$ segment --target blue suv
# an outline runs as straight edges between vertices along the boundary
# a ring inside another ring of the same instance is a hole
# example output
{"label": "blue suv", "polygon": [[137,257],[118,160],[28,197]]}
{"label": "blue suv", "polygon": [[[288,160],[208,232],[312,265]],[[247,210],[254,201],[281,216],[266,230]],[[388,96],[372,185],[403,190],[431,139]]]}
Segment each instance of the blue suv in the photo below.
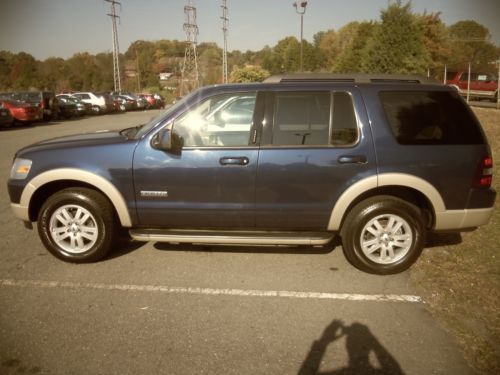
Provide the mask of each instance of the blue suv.
{"label": "blue suv", "polygon": [[49,140],[29,146],[17,152],[8,185],[12,209],[29,227],[36,221],[41,241],[51,253],[64,261],[87,262],[99,260],[106,255],[124,228],[134,240],[182,243],[281,245],[324,245],[340,234],[346,259],[356,267],[369,273],[390,274],[403,271],[414,263],[424,247],[426,234],[431,231],[463,231],[486,224],[492,215],[496,193],[492,188],[492,155],[485,136],[477,119],[455,90],[432,80],[416,76],[328,75],[305,74],[270,77],[265,83],[218,85],[199,89],[147,124],[114,132],[77,135]]}

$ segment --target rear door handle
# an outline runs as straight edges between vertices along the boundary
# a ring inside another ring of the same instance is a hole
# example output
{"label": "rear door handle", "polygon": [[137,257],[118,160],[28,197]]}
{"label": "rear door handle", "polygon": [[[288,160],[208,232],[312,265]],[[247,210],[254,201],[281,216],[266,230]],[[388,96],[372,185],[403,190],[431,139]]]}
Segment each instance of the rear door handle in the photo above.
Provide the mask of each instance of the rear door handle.
{"label": "rear door handle", "polygon": [[221,165],[248,165],[249,163],[249,159],[246,157],[221,157],[219,161]]}
{"label": "rear door handle", "polygon": [[365,164],[367,163],[367,159],[365,155],[342,155],[338,157],[338,162],[341,164]]}

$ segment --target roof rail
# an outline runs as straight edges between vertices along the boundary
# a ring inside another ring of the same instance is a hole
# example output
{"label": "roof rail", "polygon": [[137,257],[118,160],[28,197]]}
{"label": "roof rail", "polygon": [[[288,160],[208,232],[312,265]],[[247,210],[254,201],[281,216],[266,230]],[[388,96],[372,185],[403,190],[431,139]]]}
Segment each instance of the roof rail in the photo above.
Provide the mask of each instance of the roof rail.
{"label": "roof rail", "polygon": [[300,73],[296,74],[275,75],[268,78],[263,82],[268,83],[299,83],[303,82],[314,83],[399,83],[422,84],[441,84],[437,80],[423,76],[417,75],[385,74],[364,74],[360,73],[348,74],[311,73],[310,73]]}

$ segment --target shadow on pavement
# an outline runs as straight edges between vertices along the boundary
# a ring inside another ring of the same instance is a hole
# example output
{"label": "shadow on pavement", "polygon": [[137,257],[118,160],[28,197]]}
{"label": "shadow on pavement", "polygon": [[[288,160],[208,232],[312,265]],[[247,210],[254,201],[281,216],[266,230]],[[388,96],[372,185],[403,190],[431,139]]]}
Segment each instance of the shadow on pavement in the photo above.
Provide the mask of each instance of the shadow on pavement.
{"label": "shadow on pavement", "polygon": [[[339,320],[333,320],[328,327],[325,328],[321,337],[312,344],[311,348],[297,375],[333,375],[342,374],[351,375],[389,374],[400,375],[404,374],[399,364],[389,352],[385,349],[371,332],[367,326],[360,323],[354,323],[349,326],[345,326],[343,322]],[[324,358],[328,345],[345,336],[345,344],[348,357],[348,365],[334,370],[320,371],[321,366],[328,368],[336,368],[335,363],[324,363]],[[370,360],[371,352],[378,362],[378,366],[374,366]]]}

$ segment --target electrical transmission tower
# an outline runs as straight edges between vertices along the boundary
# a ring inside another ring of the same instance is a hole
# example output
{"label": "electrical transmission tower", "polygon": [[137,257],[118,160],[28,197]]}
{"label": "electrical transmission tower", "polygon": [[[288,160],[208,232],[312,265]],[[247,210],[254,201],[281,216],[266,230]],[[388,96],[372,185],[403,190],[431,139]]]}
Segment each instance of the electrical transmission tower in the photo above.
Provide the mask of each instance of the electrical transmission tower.
{"label": "electrical transmission tower", "polygon": [[221,17],[223,25],[222,29],[224,42],[223,43],[223,49],[222,70],[222,82],[224,83],[228,83],[228,77],[227,54],[227,45],[228,19],[227,4],[226,0],[222,0],[222,6],[221,4],[222,12],[222,17]]}
{"label": "electrical transmission tower", "polygon": [[184,8],[185,18],[185,22],[183,26],[184,30],[186,33],[186,44],[184,60],[182,70],[182,74],[180,91],[180,95],[182,96],[199,87],[199,74],[196,49],[197,43],[198,27],[196,21],[196,8],[192,5],[191,0],[188,0],[188,4]]}
{"label": "electrical transmission tower", "polygon": [[114,85],[114,91],[121,92],[121,83],[119,61],[119,50],[118,35],[117,30],[116,19],[121,17],[116,15],[116,10],[115,6],[116,4],[120,5],[121,10],[121,3],[114,0],[104,0],[110,3],[111,13],[106,14],[111,17],[112,21],[112,27],[113,49],[113,63]]}

